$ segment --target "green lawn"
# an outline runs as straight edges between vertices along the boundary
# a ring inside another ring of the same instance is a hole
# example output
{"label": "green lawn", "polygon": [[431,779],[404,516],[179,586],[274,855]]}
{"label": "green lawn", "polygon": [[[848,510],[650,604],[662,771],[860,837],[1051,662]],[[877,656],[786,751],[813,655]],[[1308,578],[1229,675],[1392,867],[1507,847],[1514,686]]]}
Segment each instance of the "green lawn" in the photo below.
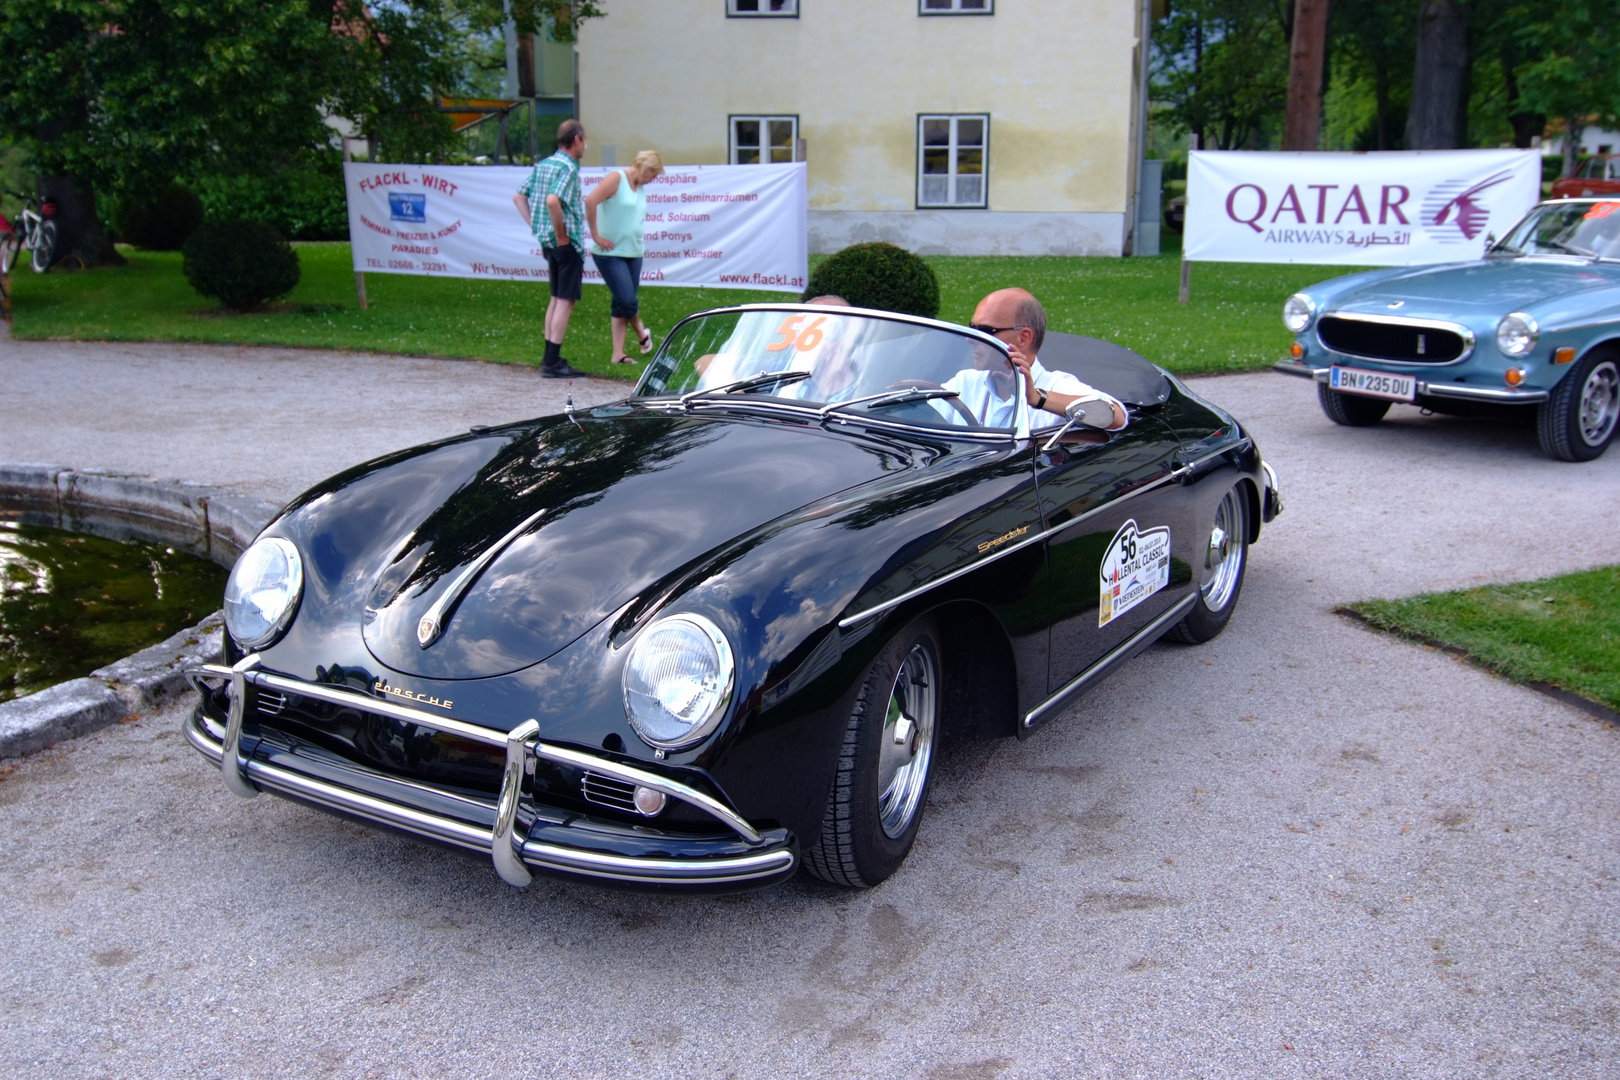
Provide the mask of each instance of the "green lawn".
{"label": "green lawn", "polygon": [[[250,315],[226,314],[193,292],[181,273],[179,254],[126,250],[128,266],[37,275],[20,268],[13,278],[13,336],[20,339],[157,340],[308,346],[475,358],[503,362],[538,362],[543,349],[542,320],[547,294],[543,284],[368,274],[369,310],[358,310],[348,243],[297,244],[303,271],[302,283],[276,310]],[[1115,340],[1180,373],[1260,369],[1283,357],[1290,339],[1280,320],[1281,304],[1292,291],[1341,271],[1325,267],[1201,264],[1193,266],[1191,305],[1177,304],[1178,256],[1169,254],[1152,258],[930,257],[942,284],[942,318],[966,322],[980,296],[995,288],[1017,285],[1031,289],[1047,305],[1054,328]],[[578,367],[597,374],[632,376],[641,369],[609,365],[608,294],[604,286],[587,285],[563,351]],[[716,305],[790,298],[788,294],[736,290],[647,287],[641,291],[644,318],[659,336],[685,314]]]}
{"label": "green lawn", "polygon": [[1435,642],[1463,650],[1470,659],[1518,682],[1546,682],[1620,712],[1620,567],[1607,567],[1528,583],[1495,586],[1388,601],[1367,601],[1348,606],[1375,627],[1420,641]]}

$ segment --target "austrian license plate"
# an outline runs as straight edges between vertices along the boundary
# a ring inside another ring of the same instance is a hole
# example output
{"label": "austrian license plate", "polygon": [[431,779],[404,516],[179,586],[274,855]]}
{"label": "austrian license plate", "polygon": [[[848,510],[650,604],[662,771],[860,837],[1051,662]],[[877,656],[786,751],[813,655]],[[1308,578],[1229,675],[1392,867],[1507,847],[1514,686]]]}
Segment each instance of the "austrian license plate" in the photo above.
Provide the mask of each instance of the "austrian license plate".
{"label": "austrian license plate", "polygon": [[1415,377],[1333,366],[1330,375],[1330,386],[1334,389],[1352,393],[1410,402],[1415,399]]}

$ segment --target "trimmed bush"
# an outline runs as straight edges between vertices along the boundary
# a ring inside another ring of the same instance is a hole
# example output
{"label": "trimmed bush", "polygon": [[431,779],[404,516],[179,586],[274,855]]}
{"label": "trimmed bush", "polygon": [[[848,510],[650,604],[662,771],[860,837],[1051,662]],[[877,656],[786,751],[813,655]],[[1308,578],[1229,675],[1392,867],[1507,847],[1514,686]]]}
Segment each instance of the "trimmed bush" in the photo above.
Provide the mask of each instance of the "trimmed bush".
{"label": "trimmed bush", "polygon": [[238,221],[206,222],[195,231],[183,248],[183,273],[196,291],[205,296],[217,298],[228,308],[244,312],[257,310],[271,300],[290,292],[301,278],[297,254],[276,229],[262,222]]}
{"label": "trimmed bush", "polygon": [[249,220],[266,222],[290,240],[348,240],[348,222],[341,159],[335,154],[319,155],[262,173],[200,176],[194,181],[209,220]]}
{"label": "trimmed bush", "polygon": [[170,182],[121,196],[113,206],[112,223],[119,239],[146,250],[169,251],[179,250],[204,219],[203,203],[195,192],[177,183]]}
{"label": "trimmed bush", "polygon": [[898,246],[884,242],[869,242],[850,246],[830,256],[811,273],[803,299],[830,294],[840,296],[854,306],[905,313],[930,318],[937,316],[940,305],[939,285],[934,272],[920,257]]}

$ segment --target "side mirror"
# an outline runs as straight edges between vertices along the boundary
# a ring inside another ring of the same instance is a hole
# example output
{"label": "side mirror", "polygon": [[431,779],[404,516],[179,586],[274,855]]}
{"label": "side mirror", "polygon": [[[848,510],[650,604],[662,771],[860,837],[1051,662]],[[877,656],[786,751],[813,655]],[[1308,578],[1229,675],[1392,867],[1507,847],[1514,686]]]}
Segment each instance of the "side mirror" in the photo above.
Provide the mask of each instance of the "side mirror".
{"label": "side mirror", "polygon": [[1097,399],[1077,399],[1066,406],[1065,413],[1071,424],[1076,423],[1099,429],[1107,429],[1112,425],[1114,418],[1112,406],[1108,403]]}

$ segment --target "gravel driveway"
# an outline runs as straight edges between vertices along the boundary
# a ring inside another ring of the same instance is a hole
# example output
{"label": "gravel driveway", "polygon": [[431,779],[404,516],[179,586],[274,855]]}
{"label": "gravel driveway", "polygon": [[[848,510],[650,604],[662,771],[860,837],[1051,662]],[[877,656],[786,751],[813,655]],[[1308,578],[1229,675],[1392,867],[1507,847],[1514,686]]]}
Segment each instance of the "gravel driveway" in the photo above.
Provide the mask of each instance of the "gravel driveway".
{"label": "gravel driveway", "polygon": [[[1225,635],[1204,647],[1156,646],[1030,741],[958,745],[945,754],[916,850],[894,880],[859,894],[801,879],[769,892],[714,899],[648,897],[547,882],[512,891],[482,862],[369,830],[273,798],[239,801],[178,735],[179,713],[155,714],[17,762],[0,783],[0,830],[10,841],[0,896],[0,1074],[45,1077],[753,1077],[877,1075],[954,1080],[1035,1077],[1613,1077],[1620,1054],[1620,730],[1433,651],[1377,636],[1330,612],[1342,601],[1546,574],[1620,561],[1620,451],[1585,466],[1543,460],[1531,431],[1402,411],[1376,430],[1337,429],[1318,413],[1310,384],[1271,373],[1196,380],[1194,388],[1242,417],[1281,476],[1287,510],[1255,549],[1240,606]],[[462,429],[556,409],[562,389],[525,371],[478,364],[271,349],[0,343],[0,459],[137,470],[213,483],[278,500],[358,459]],[[621,387],[585,380],[572,389],[581,405],[619,396]]]}

